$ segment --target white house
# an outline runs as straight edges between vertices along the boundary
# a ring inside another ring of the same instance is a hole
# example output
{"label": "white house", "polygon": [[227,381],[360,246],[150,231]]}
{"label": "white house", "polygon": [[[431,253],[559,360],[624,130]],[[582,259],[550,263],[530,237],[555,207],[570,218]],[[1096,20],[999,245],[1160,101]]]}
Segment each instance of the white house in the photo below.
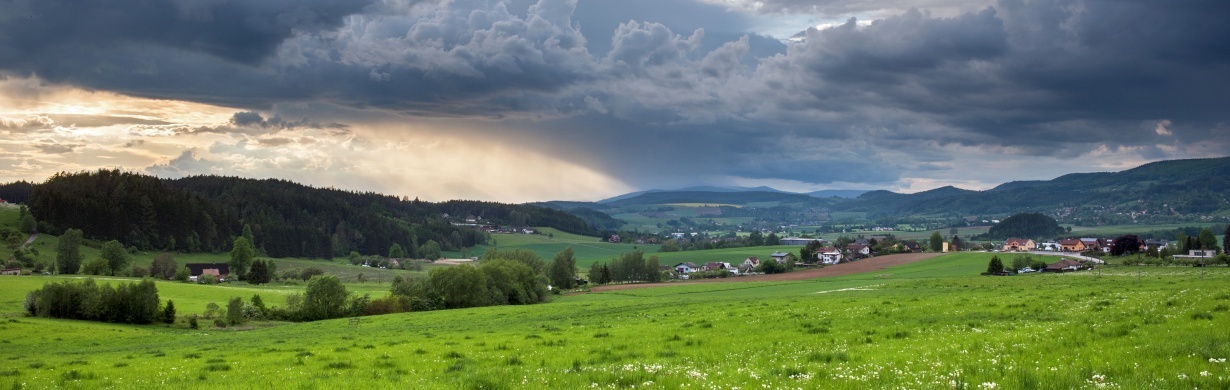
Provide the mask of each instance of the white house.
{"label": "white house", "polygon": [[690,262],[685,262],[677,264],[673,267],[675,271],[681,274],[689,274],[697,271],[701,268],[697,264]]}
{"label": "white house", "polygon": [[754,257],[749,257],[742,263],[742,267],[745,268],[751,269],[756,267],[760,265],[760,261],[758,258]]}
{"label": "white house", "polygon": [[840,263],[843,257],[842,252],[833,247],[822,247],[817,252],[817,257],[820,263],[827,265],[832,265]]}

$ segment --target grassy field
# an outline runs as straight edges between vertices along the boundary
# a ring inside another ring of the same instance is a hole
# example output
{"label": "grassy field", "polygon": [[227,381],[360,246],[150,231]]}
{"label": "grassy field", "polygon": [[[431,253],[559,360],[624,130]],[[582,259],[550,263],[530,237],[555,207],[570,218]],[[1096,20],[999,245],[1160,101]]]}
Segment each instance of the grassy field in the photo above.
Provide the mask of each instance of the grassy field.
{"label": "grassy field", "polygon": [[[316,259],[284,258],[282,259],[266,259],[275,262],[279,273],[289,270],[299,270],[311,267],[319,268],[329,274],[336,275],[346,281],[357,283],[360,279],[371,282],[389,282],[397,275],[410,276],[423,274],[434,265],[427,264],[422,271],[382,269],[351,265],[346,259]],[[41,233],[30,246],[38,253],[32,256],[44,264],[54,264],[59,237]],[[229,259],[229,253],[174,253],[174,258],[179,265],[190,263],[226,263]],[[16,228],[19,213],[16,207],[2,207],[0,211],[0,225]],[[149,268],[158,252],[151,251],[147,252],[138,252],[131,255],[131,265]],[[94,259],[100,255],[100,251],[92,246],[98,246],[97,241],[79,247],[84,260]]]}
{"label": "grassy field", "polygon": [[491,237],[494,242],[487,245],[481,245],[468,249],[464,254],[458,251],[444,253],[445,257],[456,258],[479,257],[490,248],[509,249],[529,249],[548,262],[558,253],[569,247],[573,248],[579,269],[587,269],[592,262],[609,260],[638,249],[647,252],[657,252],[660,245],[615,244],[601,241],[596,237],[583,236],[566,233],[550,228],[537,228],[541,234],[496,234]]}
{"label": "grassy field", "polygon": [[[1193,268],[1149,268],[1140,284],[1133,269],[1105,269],[1100,278],[1094,273],[1008,277],[978,277],[990,255],[966,252],[864,275],[785,283],[713,283],[566,296],[548,304],[400,314],[365,318],[358,327],[341,320],[224,330],[199,330],[27,318],[12,312],[12,294],[25,293],[19,288],[0,288],[3,304],[0,385],[21,388],[408,388],[472,389],[555,388],[839,388],[983,389],[988,388],[1227,388],[1230,381],[1230,333],[1230,269],[1211,268],[1203,281]],[[164,291],[163,296],[180,300],[185,291]]]}

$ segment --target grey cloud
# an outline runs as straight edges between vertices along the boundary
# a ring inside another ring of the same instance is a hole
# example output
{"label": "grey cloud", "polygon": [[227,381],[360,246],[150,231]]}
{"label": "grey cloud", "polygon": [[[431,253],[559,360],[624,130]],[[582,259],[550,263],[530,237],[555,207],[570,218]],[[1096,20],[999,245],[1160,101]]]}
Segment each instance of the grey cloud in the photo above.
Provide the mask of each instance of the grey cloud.
{"label": "grey cloud", "polygon": [[271,138],[262,138],[256,140],[257,144],[264,146],[281,146],[297,142],[293,139],[284,137],[273,137]]}
{"label": "grey cloud", "polygon": [[195,149],[183,150],[180,155],[164,164],[155,164],[146,168],[146,172],[152,175],[163,177],[176,178],[194,175],[209,174],[214,172],[219,166],[216,162],[210,161],[203,158],[197,158]]}
{"label": "grey cloud", "polygon": [[81,147],[86,146],[82,144],[70,143],[60,143],[50,140],[42,140],[32,146],[45,153],[50,154],[61,154],[70,153]]}
{"label": "grey cloud", "polygon": [[229,123],[237,127],[246,128],[254,128],[283,130],[304,128],[321,129],[345,130],[350,126],[337,123],[320,123],[311,121],[306,118],[295,121],[286,120],[278,116],[276,116],[266,119],[259,113],[248,111],[234,113]]}
{"label": "grey cloud", "polygon": [[295,34],[330,30],[340,26],[345,16],[361,11],[374,0],[275,0],[253,1],[163,0],[135,2],[85,2],[66,0],[12,0],[5,7],[7,16],[0,16],[0,35],[6,36],[0,56],[7,61],[24,61],[21,57],[39,58],[66,54],[75,47],[99,47],[105,50],[140,50],[139,46],[152,45],[205,53],[227,60],[248,64],[258,63],[272,54],[281,43]]}
{"label": "grey cloud", "polygon": [[49,117],[41,115],[30,115],[20,118],[12,118],[0,116],[0,128],[17,129],[46,128],[55,125],[55,121]]}

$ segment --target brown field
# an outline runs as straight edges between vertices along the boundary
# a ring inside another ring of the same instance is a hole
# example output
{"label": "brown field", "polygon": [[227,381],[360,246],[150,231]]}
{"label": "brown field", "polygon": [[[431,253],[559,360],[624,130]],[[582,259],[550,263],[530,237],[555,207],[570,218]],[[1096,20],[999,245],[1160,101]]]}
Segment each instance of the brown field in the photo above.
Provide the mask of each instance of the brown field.
{"label": "brown field", "polygon": [[[788,273],[727,278],[723,279],[704,279],[685,282],[686,283],[723,283],[787,281],[802,280],[838,276],[875,271],[895,266],[912,263],[932,258],[943,254],[941,253],[908,253],[879,256],[828,267],[809,269]],[[645,288],[675,285],[679,285],[679,281],[672,283],[645,283],[606,285],[595,287],[590,292],[598,292]]]}

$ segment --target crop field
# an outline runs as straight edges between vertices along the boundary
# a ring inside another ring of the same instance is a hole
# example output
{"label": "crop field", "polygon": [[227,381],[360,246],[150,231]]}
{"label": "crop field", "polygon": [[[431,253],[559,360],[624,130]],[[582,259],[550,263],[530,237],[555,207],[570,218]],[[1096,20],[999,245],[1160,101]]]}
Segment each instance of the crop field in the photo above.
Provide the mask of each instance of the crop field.
{"label": "crop field", "polygon": [[[363,318],[358,326],[342,320],[243,328],[194,330],[159,326],[136,326],[22,317],[11,304],[25,289],[8,287],[18,279],[2,279],[0,385],[16,388],[293,388],[297,389],[370,388],[512,389],[517,388],[818,388],[863,389],[871,388],[972,389],[1001,388],[1227,388],[1230,384],[1230,268],[1210,268],[1203,281],[1194,268],[1147,268],[1140,284],[1134,270],[1109,268],[1101,272],[999,277],[977,277],[991,255],[966,252],[863,275],[787,283],[713,283],[565,296],[547,304],[399,314]],[[158,286],[163,297],[178,300],[189,291]]]}

